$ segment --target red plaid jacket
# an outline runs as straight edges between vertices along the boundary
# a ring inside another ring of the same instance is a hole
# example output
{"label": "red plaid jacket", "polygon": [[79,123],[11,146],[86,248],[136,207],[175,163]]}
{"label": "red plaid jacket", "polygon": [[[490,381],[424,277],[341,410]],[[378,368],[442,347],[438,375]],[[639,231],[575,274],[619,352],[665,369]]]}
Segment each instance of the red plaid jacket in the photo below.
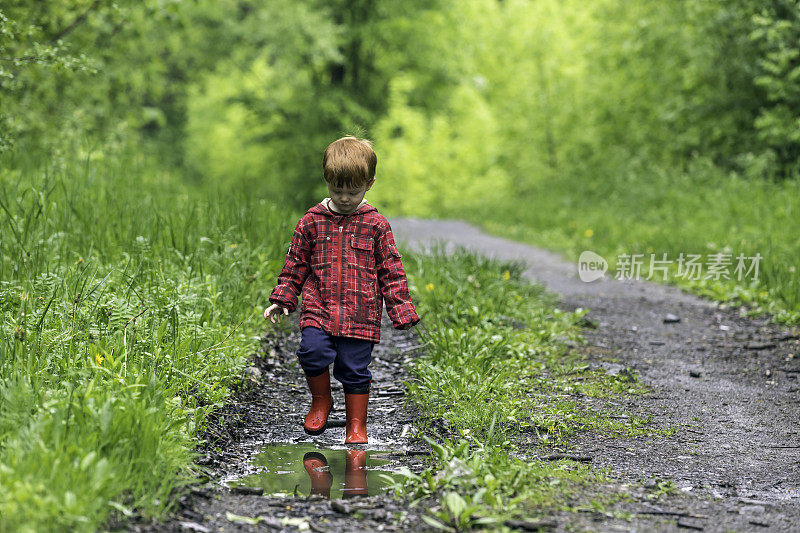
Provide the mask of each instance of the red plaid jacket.
{"label": "red plaid jacket", "polygon": [[298,296],[302,291],[302,302],[300,328],[315,326],[332,335],[363,339],[378,343],[380,339],[380,323],[384,300],[395,329],[416,324],[420,320],[411,301],[405,274],[388,220],[368,203],[347,215],[333,214],[320,202],[306,212],[297,224],[289,246],[284,267],[278,277],[278,282],[268,300],[293,312],[297,308]]}

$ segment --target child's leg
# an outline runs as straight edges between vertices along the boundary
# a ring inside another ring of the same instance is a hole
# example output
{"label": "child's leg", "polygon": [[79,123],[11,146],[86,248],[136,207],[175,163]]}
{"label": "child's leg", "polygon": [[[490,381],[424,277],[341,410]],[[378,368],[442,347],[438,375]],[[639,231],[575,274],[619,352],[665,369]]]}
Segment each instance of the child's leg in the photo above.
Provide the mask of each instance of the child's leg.
{"label": "child's leg", "polygon": [[333,408],[333,400],[331,396],[329,366],[336,358],[336,350],[335,345],[331,337],[319,328],[307,327],[302,330],[301,344],[296,354],[305,373],[307,382],[312,395],[312,403],[304,422],[304,428],[307,433],[314,435],[321,433],[326,429],[328,417]]}
{"label": "child's leg", "polygon": [[365,394],[369,392],[372,376],[368,366],[371,362],[371,354],[374,346],[374,342],[343,337],[333,337],[337,354],[334,361],[334,377],[341,383],[346,394]]}
{"label": "child's leg", "polygon": [[307,376],[317,376],[324,373],[335,360],[337,355],[337,350],[333,338],[322,330],[315,327],[304,327],[301,332],[302,336],[297,355],[302,368]]}
{"label": "child's leg", "polygon": [[346,443],[367,443],[367,433],[366,428],[368,396],[371,383],[371,373],[367,367],[371,361],[371,353],[374,346],[373,342],[334,336],[338,354],[334,363],[334,376],[342,383],[345,394],[346,418]]}

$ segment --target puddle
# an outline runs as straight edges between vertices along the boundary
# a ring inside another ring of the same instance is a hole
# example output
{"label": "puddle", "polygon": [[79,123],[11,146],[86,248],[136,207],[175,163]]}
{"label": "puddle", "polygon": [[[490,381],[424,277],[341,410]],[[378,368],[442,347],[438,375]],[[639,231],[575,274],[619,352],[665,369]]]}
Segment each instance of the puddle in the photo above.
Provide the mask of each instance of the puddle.
{"label": "puddle", "polygon": [[399,457],[403,454],[391,451],[319,448],[313,444],[279,444],[265,447],[252,461],[252,466],[258,472],[239,478],[226,480],[227,486],[262,488],[265,494],[316,495],[334,499],[381,494],[386,491],[389,482],[380,476],[387,475],[395,479],[401,478],[391,470],[400,466]]}

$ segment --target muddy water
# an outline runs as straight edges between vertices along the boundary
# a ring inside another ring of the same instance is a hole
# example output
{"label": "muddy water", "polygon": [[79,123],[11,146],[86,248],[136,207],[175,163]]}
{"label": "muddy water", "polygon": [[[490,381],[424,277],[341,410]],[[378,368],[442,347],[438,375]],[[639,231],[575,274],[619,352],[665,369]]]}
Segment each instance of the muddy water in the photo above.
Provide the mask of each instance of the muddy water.
{"label": "muddy water", "polygon": [[392,481],[401,477],[391,471],[399,467],[399,454],[392,451],[385,451],[339,448],[320,448],[313,444],[271,444],[264,449],[250,461],[256,473],[223,481],[230,487],[243,487],[262,488],[265,495],[320,496],[334,499],[377,495],[386,491]]}

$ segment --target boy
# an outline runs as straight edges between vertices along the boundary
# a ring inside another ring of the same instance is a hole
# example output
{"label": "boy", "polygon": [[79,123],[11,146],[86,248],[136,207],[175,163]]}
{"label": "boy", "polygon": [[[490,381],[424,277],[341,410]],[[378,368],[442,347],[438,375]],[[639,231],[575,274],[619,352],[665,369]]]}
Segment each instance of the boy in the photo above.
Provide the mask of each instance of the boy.
{"label": "boy", "polygon": [[296,309],[298,296],[302,292],[301,326],[302,338],[297,354],[312,395],[311,407],[305,419],[304,430],[315,436],[326,429],[328,416],[334,407],[330,387],[329,364],[334,363],[334,377],[342,383],[345,395],[346,421],[346,443],[367,443],[366,415],[371,376],[368,368],[373,347],[380,339],[380,325],[383,300],[395,329],[409,329],[420,320],[411,301],[404,271],[389,222],[363,198],[374,182],[377,158],[368,141],[344,136],[330,144],[323,154],[323,174],[331,195],[307,211],[296,226],[278,282],[268,299],[272,304],[263,314],[273,322]]}

